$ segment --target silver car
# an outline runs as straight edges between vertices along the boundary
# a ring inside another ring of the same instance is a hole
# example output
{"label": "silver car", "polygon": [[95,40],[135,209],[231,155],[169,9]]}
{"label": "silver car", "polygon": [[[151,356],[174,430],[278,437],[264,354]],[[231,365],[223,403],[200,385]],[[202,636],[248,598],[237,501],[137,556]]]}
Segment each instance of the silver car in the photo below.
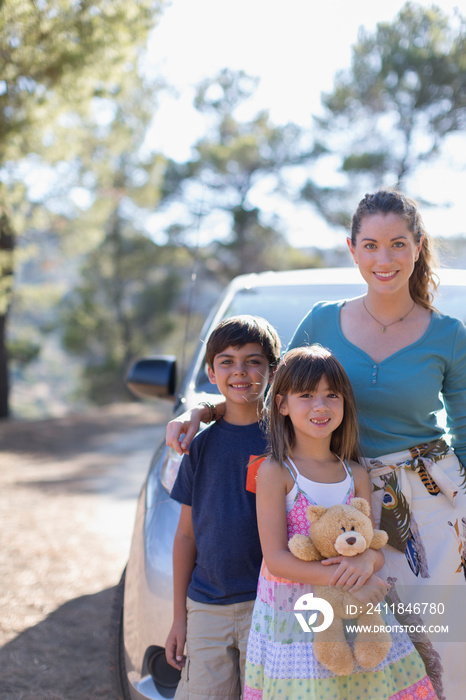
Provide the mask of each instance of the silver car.
{"label": "silver car", "polygon": [[[116,696],[124,700],[173,698],[180,674],[165,661],[164,645],[172,622],[172,546],[181,506],[168,496],[178,471],[180,456],[163,443],[156,450],[139,499],[129,559],[116,592],[111,629],[112,678]],[[216,387],[209,382],[204,366],[204,341],[221,319],[245,313],[263,316],[277,329],[285,348],[299,322],[315,303],[322,300],[335,300],[353,297],[363,293],[365,286],[357,268],[330,268],[283,272],[269,272],[239,276],[230,283],[205,324],[193,362],[177,389],[176,384],[176,359],[171,356],[144,358],[134,364],[127,377],[127,384],[136,395],[147,397],[175,397],[174,416],[216,392]],[[443,269],[438,272],[441,282],[435,305],[441,312],[466,320],[466,270]]]}

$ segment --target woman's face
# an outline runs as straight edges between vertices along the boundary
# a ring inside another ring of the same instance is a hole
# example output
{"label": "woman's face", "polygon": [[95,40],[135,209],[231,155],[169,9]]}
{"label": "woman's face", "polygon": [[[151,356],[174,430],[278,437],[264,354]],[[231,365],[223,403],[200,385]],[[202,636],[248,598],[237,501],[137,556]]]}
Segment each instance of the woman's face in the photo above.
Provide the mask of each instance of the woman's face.
{"label": "woman's face", "polygon": [[395,213],[368,215],[362,219],[360,228],[354,247],[349,237],[347,242],[354,261],[359,267],[362,276],[370,288],[381,293],[392,293],[404,287],[409,285],[409,280],[420,252],[422,243],[417,244],[404,219]]}

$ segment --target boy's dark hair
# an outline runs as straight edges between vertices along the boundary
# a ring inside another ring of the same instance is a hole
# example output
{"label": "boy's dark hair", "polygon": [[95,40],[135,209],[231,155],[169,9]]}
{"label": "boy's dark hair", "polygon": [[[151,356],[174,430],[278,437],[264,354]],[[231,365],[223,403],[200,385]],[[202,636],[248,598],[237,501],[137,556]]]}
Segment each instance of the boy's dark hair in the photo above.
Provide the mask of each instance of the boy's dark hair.
{"label": "boy's dark hair", "polygon": [[266,320],[261,317],[244,314],[228,318],[219,323],[212,332],[207,342],[206,347],[205,361],[212,370],[214,357],[229,347],[239,348],[249,343],[256,343],[261,346],[269,363],[270,367],[275,367],[280,359],[281,342],[277,332]]}

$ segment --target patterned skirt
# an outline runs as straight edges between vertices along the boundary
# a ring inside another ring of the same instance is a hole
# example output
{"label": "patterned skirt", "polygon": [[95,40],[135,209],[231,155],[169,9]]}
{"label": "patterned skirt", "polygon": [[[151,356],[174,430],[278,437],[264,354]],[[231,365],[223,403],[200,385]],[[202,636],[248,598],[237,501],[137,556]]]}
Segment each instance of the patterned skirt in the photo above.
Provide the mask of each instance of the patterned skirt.
{"label": "patterned skirt", "polygon": [[[271,576],[263,562],[260,576],[248,644],[245,679],[244,700],[274,699],[291,700],[435,700],[436,696],[421,658],[405,632],[392,633],[392,646],[385,660],[372,670],[368,671],[355,664],[354,672],[348,676],[335,675],[320,664],[313,654],[313,632],[303,630],[294,612],[296,601],[304,594],[312,591],[312,586],[295,583]],[[389,609],[384,615],[385,625],[397,625]],[[354,642],[348,634],[349,645]]]}
{"label": "patterned skirt", "polygon": [[389,544],[384,548],[385,564],[379,574],[392,584],[386,600],[401,611],[398,618],[410,627],[423,625],[425,632],[411,636],[424,662],[439,700],[456,700],[465,697],[466,671],[466,471],[454,453],[443,440],[437,440],[408,450],[365,460],[373,486],[372,505],[376,525],[389,533]]}

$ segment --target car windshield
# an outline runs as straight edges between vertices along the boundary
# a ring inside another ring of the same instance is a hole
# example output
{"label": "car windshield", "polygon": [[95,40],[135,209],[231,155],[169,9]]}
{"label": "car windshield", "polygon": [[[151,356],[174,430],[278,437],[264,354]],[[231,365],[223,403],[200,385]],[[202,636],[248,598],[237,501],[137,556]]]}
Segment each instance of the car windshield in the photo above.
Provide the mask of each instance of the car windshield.
{"label": "car windshield", "polygon": [[[276,329],[280,337],[283,349],[285,349],[300,321],[316,303],[323,300],[332,301],[354,297],[363,293],[366,285],[362,284],[339,284],[331,285],[261,286],[240,289],[233,297],[223,313],[223,318],[246,313],[261,316],[269,321]],[[440,285],[439,293],[434,302],[437,309],[442,312],[466,321],[465,286],[456,286]],[[196,377],[195,386],[196,391],[212,393],[216,393],[216,387],[209,382],[205,367],[201,366]]]}
{"label": "car windshield", "polygon": [[[225,313],[225,317],[241,314],[249,313],[263,317],[273,325],[279,334],[283,348],[287,345],[300,321],[318,301],[325,300],[331,301],[341,299],[348,298],[348,285],[308,286],[259,287],[248,289],[241,289],[233,298]],[[350,296],[357,296],[363,288],[361,284],[361,290],[355,286],[351,288]]]}
{"label": "car windshield", "polygon": [[[283,349],[285,349],[300,321],[317,302],[323,300],[337,300],[359,295],[364,290],[364,285],[351,285],[350,291],[347,284],[342,285],[276,286],[269,286],[246,288],[240,289],[234,296],[223,314],[224,318],[241,314],[250,314],[261,316],[271,323],[277,331],[280,337]],[[201,367],[198,374],[195,385],[197,391],[214,393],[216,389],[209,381],[206,374],[205,367]]]}

